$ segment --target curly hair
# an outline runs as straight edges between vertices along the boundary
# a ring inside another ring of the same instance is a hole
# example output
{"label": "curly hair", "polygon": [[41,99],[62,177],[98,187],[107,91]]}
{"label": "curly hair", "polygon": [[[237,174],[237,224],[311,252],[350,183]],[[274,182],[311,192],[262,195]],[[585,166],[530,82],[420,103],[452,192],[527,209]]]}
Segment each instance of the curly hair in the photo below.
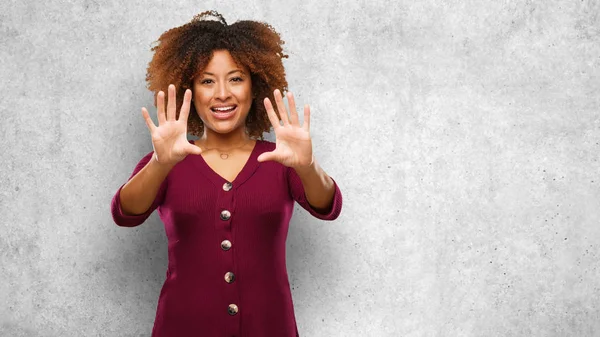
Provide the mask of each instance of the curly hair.
{"label": "curly hair", "polygon": [[[206,11],[194,16],[191,21],[179,27],[173,28],[163,33],[158,40],[158,44],[150,49],[155,53],[147,69],[147,88],[154,93],[154,106],[157,106],[158,91],[167,92],[169,83],[176,86],[177,119],[182,105],[185,91],[193,88],[193,81],[206,68],[215,50],[228,50],[236,63],[247,67],[250,71],[253,96],[251,107],[245,122],[249,136],[263,139],[263,132],[270,132],[271,126],[263,101],[266,96],[274,103],[274,90],[287,91],[287,83],[282,58],[288,58],[281,49],[284,42],[274,28],[267,23],[245,20],[228,25],[222,15],[215,11]],[[204,125],[192,103],[190,110],[187,126],[188,133],[201,138],[204,131]],[[219,21],[205,19],[210,16],[218,17]],[[274,105],[275,112],[279,118],[279,113]]]}

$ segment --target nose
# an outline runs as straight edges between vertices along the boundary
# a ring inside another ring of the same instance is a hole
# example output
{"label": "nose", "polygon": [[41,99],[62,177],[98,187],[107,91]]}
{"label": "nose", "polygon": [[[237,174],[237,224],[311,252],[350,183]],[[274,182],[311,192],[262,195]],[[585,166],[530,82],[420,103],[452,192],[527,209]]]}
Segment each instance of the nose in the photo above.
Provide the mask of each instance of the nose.
{"label": "nose", "polygon": [[230,95],[229,87],[228,86],[227,82],[221,82],[217,87],[216,97],[222,100],[226,100]]}

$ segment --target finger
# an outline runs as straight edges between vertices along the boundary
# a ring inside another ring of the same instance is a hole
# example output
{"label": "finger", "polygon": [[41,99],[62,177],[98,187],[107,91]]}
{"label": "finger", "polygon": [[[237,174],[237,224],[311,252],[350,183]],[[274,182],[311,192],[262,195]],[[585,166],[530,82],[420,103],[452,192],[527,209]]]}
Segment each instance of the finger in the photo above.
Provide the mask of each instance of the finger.
{"label": "finger", "polygon": [[149,115],[148,111],[144,108],[146,107],[142,107],[142,113],[143,117],[145,120],[146,124],[148,127],[151,134],[155,132],[153,131],[157,128],[156,127],[153,122]]}
{"label": "finger", "polygon": [[191,154],[200,155],[202,152],[201,148],[197,146],[190,144],[186,147],[187,153]]}
{"label": "finger", "polygon": [[275,160],[279,157],[273,151],[269,152],[265,152],[258,156],[257,159],[258,162],[271,161]]}
{"label": "finger", "polygon": [[267,112],[268,117],[275,131],[278,127],[282,126],[279,124],[279,120],[274,110],[271,102],[268,97],[265,97],[264,102],[265,108]]}
{"label": "finger", "polygon": [[284,127],[285,126],[290,124],[288,118],[283,99],[281,92],[277,89],[274,92],[275,99],[277,107],[280,117],[283,122]]}
{"label": "finger", "polygon": [[164,92],[160,90],[157,96],[157,115],[159,126],[165,124],[166,122],[165,108],[164,101]]}
{"label": "finger", "polygon": [[291,124],[295,126],[299,126],[299,122],[298,115],[295,104],[295,101],[292,93],[288,91],[287,95],[288,101],[288,105],[290,112],[290,118]]}
{"label": "finger", "polygon": [[176,108],[175,87],[175,86],[171,84],[168,88],[168,92],[167,111],[167,120],[170,121],[175,121]]}
{"label": "finger", "polygon": [[304,107],[304,116],[303,129],[307,131],[308,133],[310,130],[310,108],[308,104],[305,104]]}
{"label": "finger", "polygon": [[185,122],[186,124],[188,119],[190,108],[191,94],[191,90],[187,88],[184,94],[184,97],[179,117],[179,121]]}

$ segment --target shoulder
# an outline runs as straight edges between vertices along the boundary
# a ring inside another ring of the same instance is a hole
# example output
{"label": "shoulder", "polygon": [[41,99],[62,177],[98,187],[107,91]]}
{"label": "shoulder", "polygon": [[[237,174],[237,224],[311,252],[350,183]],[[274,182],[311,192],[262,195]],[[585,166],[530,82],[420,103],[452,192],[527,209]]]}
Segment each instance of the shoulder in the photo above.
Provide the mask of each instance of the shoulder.
{"label": "shoulder", "polygon": [[262,140],[258,139],[256,140],[257,144],[255,145],[260,146],[260,152],[266,152],[275,150],[276,146],[276,144],[277,143],[266,140]]}
{"label": "shoulder", "polygon": [[[267,140],[263,140],[257,139],[256,148],[257,150],[255,156],[257,157],[262,153],[274,151],[276,147],[276,143]],[[264,161],[259,164],[265,169],[277,171],[281,171],[285,172],[288,168],[280,163],[275,161]]]}

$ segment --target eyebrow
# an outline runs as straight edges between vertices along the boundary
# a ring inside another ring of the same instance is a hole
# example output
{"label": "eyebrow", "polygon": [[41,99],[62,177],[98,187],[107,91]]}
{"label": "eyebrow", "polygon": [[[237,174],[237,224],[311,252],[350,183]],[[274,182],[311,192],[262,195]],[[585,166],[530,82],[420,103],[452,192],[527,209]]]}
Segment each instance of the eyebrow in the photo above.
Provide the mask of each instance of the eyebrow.
{"label": "eyebrow", "polygon": [[[231,73],[239,72],[243,73],[243,71],[238,69],[237,70],[233,70],[226,74],[228,75],[233,74]],[[215,76],[213,73],[207,72],[202,73],[205,74]]]}

